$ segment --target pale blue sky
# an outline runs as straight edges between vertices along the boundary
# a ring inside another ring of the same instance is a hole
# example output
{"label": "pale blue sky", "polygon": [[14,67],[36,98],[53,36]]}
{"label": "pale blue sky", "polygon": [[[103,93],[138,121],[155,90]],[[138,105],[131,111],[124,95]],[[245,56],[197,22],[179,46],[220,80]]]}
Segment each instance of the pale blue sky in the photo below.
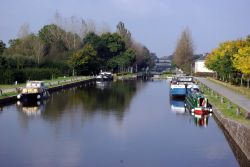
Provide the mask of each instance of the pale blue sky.
{"label": "pale blue sky", "polygon": [[53,16],[58,11],[63,17],[67,18],[74,16],[88,20],[93,20],[97,25],[108,24],[112,31],[114,31],[118,22],[120,21],[124,22],[126,27],[130,30],[135,40],[147,46],[151,51],[156,53],[159,57],[171,54],[174,50],[181,32],[187,27],[191,30],[196,53],[210,52],[213,48],[217,47],[219,43],[228,40],[243,38],[250,34],[250,0],[1,0],[0,13],[0,39],[7,43],[9,39],[17,37],[18,30],[23,23],[28,23],[32,32],[37,32],[44,24],[50,24],[53,20]]}

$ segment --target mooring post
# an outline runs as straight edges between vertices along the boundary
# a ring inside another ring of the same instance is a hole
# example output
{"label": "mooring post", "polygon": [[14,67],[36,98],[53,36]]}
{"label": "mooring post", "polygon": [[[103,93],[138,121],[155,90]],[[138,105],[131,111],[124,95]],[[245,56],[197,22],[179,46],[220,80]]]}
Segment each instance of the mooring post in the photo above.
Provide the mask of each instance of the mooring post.
{"label": "mooring post", "polygon": [[238,105],[236,108],[236,115],[238,116],[240,113],[240,107]]}
{"label": "mooring post", "polygon": [[0,89],[0,95],[4,94],[3,93],[2,89]]}
{"label": "mooring post", "polygon": [[250,119],[250,113],[248,111],[245,115],[246,120],[247,119]]}
{"label": "mooring post", "polygon": [[231,109],[231,103],[232,102],[228,101],[227,109]]}
{"label": "mooring post", "polygon": [[220,98],[222,105],[224,101],[223,97],[222,96],[221,99]]}

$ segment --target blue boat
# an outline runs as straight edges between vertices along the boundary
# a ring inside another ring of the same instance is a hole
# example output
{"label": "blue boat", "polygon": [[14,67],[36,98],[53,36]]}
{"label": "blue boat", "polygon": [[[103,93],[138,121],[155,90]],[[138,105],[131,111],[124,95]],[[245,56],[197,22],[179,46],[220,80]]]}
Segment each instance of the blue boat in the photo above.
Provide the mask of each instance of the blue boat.
{"label": "blue boat", "polygon": [[171,80],[170,85],[170,95],[173,97],[185,97],[187,93],[188,88],[189,88],[193,87],[189,85],[193,85],[194,82],[193,77],[189,76],[178,76],[180,77],[175,77]]}

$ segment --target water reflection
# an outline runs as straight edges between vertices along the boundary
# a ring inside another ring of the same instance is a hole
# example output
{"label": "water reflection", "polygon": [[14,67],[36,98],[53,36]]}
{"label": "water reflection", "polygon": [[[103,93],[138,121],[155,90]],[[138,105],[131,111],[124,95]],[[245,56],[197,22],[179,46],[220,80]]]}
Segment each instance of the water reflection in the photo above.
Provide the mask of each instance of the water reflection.
{"label": "water reflection", "polygon": [[46,101],[44,100],[39,101],[41,100],[37,101],[29,102],[25,102],[17,101],[17,106],[18,110],[24,113],[28,116],[40,116],[45,110],[45,105]]}
{"label": "water reflection", "polygon": [[212,114],[211,113],[209,114],[199,114],[191,113],[187,110],[185,108],[185,100],[183,99],[170,98],[171,111],[177,114],[178,115],[182,115],[187,114],[191,116],[192,117],[193,117],[194,124],[198,127],[204,127],[208,126],[208,122],[209,118]]}
{"label": "water reflection", "polygon": [[171,109],[171,111],[177,114],[185,114],[185,107],[184,104],[185,106],[184,100],[180,99],[170,99]]}
{"label": "water reflection", "polygon": [[46,106],[43,107],[44,111],[41,116],[45,119],[55,121],[62,118],[60,117],[65,113],[69,113],[73,116],[77,112],[84,118],[93,116],[97,113],[104,115],[111,115],[115,116],[118,120],[122,120],[127,109],[132,99],[136,92],[140,88],[140,84],[135,81],[125,81],[121,82],[111,82],[103,83],[96,85],[91,85],[84,87],[84,86],[67,90],[63,90],[60,92],[53,93],[47,101]]}
{"label": "water reflection", "polygon": [[209,118],[212,114],[211,113],[209,114],[200,114],[202,115],[192,113],[193,119],[194,117],[194,122],[197,127],[204,127],[208,126],[208,122]]}

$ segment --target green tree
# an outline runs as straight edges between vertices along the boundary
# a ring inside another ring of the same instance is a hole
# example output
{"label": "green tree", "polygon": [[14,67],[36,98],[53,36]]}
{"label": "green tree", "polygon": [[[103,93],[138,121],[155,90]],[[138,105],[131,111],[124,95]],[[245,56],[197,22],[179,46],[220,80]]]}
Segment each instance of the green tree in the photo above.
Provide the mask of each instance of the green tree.
{"label": "green tree", "polygon": [[72,69],[76,70],[77,74],[94,74],[98,72],[99,70],[97,65],[98,60],[97,53],[94,49],[92,45],[88,44],[85,44],[83,48],[79,50],[72,53],[69,60],[69,64]]}
{"label": "green tree", "polygon": [[117,30],[116,31],[121,37],[125,43],[126,47],[129,48],[131,47],[132,43],[131,37],[131,33],[126,29],[124,24],[123,22],[119,22],[117,26]]}
{"label": "green tree", "polygon": [[111,58],[118,55],[122,52],[125,51],[125,44],[120,35],[116,33],[106,33],[101,35],[101,39],[104,43],[108,50],[108,54],[110,55],[105,55]]}
{"label": "green tree", "polygon": [[6,44],[1,40],[0,41],[0,55],[2,55],[2,54],[6,48]]}

